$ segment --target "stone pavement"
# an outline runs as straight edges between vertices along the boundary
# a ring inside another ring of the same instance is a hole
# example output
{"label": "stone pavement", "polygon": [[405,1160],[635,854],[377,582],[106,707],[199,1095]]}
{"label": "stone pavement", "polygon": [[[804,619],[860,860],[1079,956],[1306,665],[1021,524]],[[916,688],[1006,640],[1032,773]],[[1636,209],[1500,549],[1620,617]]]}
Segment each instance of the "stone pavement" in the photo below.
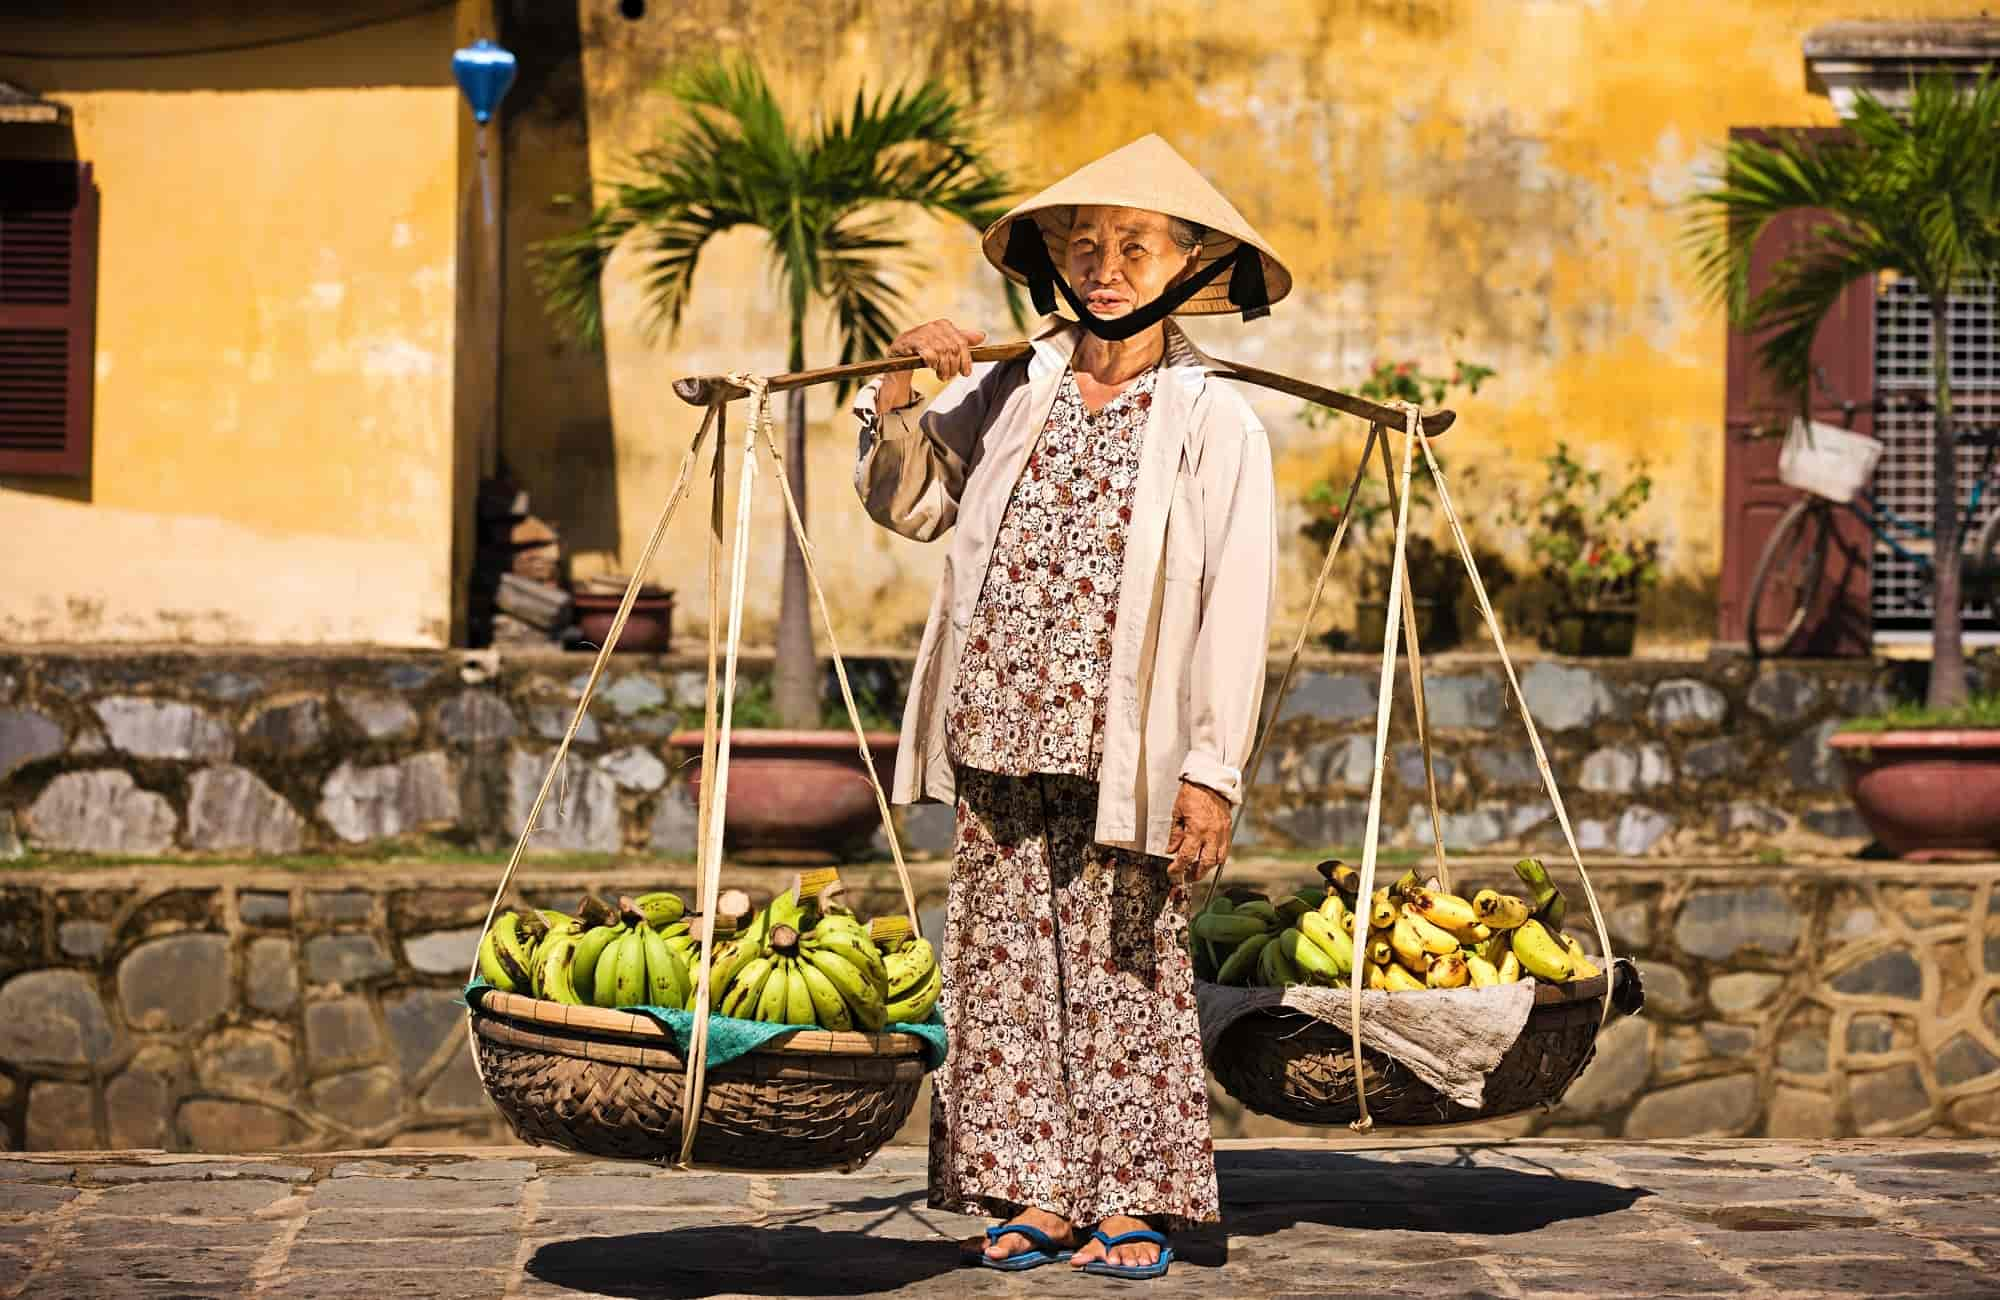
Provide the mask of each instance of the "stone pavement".
{"label": "stone pavement", "polygon": [[[925,1209],[921,1150],[894,1147],[856,1176],[679,1174],[516,1147],[215,1158],[120,1152],[0,1160],[0,1294],[55,1297],[202,1296],[498,1298],[764,1296],[1095,1296],[1136,1285],[1067,1274],[1055,1266],[1020,1274],[956,1268],[952,1243],[982,1223]],[[1163,1297],[1366,1295],[1541,1297],[2000,1295],[2000,1143],[1980,1141],[1712,1142],[1472,1142],[1388,1140],[1226,1144],[1218,1154],[1227,1228],[1182,1239],[1183,1262],[1146,1293]]]}

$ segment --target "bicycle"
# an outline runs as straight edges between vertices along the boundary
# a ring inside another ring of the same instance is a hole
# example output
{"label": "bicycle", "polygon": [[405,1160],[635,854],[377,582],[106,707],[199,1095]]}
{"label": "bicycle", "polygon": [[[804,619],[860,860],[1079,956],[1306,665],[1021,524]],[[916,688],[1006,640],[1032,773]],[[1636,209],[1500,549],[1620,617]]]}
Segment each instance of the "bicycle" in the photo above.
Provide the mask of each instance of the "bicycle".
{"label": "bicycle", "polygon": [[[1915,568],[1925,588],[1935,579],[1930,557],[1903,544],[1934,539],[1932,529],[1903,518],[1880,503],[1869,489],[1857,485],[1846,497],[1821,495],[1809,487],[1783,515],[1764,546],[1752,578],[1746,615],[1746,642],[1752,659],[1783,655],[1793,648],[1817,597],[1836,523],[1834,511],[1841,508],[1857,517],[1876,540]],[[1983,523],[1965,558],[1964,587],[1968,600],[2000,575],[2000,509]],[[1961,427],[1954,441],[1986,448],[1963,515],[1968,524],[1977,519],[2000,452],[2000,427]],[[1926,398],[1879,394],[1869,406],[1874,413],[1928,411],[1931,404]],[[1759,625],[1767,594],[1789,613],[1776,631],[1762,631]],[[1837,398],[1843,413],[1844,432],[1851,433],[1858,404]],[[1821,387],[1834,396],[1823,372],[1815,372]]]}

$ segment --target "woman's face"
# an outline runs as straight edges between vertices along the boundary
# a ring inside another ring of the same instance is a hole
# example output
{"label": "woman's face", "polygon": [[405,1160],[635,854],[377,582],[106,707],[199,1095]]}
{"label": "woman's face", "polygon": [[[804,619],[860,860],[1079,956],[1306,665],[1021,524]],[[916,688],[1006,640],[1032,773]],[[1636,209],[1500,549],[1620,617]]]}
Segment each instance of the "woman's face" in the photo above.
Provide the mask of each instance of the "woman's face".
{"label": "woman's face", "polygon": [[1195,267],[1200,248],[1184,251],[1172,239],[1166,215],[1134,208],[1082,206],[1075,213],[1067,244],[1066,271],[1069,282],[1092,314],[1105,320],[1124,316],[1154,300]]}

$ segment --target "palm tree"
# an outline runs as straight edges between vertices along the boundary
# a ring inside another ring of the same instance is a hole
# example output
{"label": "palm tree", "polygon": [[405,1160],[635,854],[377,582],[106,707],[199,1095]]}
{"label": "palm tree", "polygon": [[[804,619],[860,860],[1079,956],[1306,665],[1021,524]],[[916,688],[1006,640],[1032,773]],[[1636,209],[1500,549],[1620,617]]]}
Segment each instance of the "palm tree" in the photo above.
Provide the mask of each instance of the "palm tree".
{"label": "palm tree", "polygon": [[[1747,331],[1771,331],[1760,345],[1761,360],[1774,376],[1805,403],[1814,335],[1847,286],[1859,278],[1889,271],[1911,278],[1928,299],[1932,322],[1935,475],[1933,656],[1927,703],[1933,709],[1955,708],[1967,699],[1962,617],[1964,519],[1958,498],[1947,323],[1948,295],[1954,286],[1969,278],[1993,278],[2000,270],[2000,82],[1988,74],[1962,92],[1948,74],[1937,73],[1916,84],[1908,111],[1901,115],[1866,94],[1859,98],[1845,139],[1813,143],[1796,134],[1780,133],[1768,142],[1741,139],[1726,146],[1724,183],[1694,196],[1688,233],[1704,287]],[[1748,289],[1749,258],[1755,240],[1778,217],[1803,211],[1816,217],[1809,238],[1775,266],[1769,285],[1753,296]]]}
{"label": "palm tree", "polygon": [[[684,110],[579,231],[537,246],[537,275],[546,303],[561,325],[586,343],[602,341],[601,276],[612,251],[630,236],[637,240],[647,308],[644,329],[649,342],[676,333],[689,304],[700,254],[714,236],[743,225],[761,229],[789,312],[788,369],[806,367],[806,316],[815,299],[831,308],[843,364],[881,354],[898,331],[893,322],[903,302],[887,275],[893,262],[907,262],[910,241],[897,229],[893,207],[908,205],[984,228],[1001,215],[1011,184],[980,147],[971,113],[949,89],[933,81],[890,94],[859,92],[845,113],[817,114],[799,131],[788,121],[761,69],[748,60],[700,62],[673,75],[668,88]],[[802,555],[787,532],[773,696],[781,726],[817,727],[820,695]],[[802,517],[806,511],[804,393],[788,393],[786,450],[788,477]]]}

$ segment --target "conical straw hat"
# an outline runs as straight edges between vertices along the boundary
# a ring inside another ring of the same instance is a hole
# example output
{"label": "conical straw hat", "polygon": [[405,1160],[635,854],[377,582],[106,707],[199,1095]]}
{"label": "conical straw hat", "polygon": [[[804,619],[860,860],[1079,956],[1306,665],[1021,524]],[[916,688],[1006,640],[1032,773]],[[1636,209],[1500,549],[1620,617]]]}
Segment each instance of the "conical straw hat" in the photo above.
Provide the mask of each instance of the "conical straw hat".
{"label": "conical straw hat", "polygon": [[[1028,277],[1004,263],[1011,228],[1017,219],[1034,218],[1058,270],[1066,265],[1067,229],[1054,229],[1054,221],[1070,206],[1114,206],[1156,211],[1207,227],[1197,271],[1234,255],[1240,243],[1254,247],[1260,253],[1269,303],[1283,299],[1291,289],[1292,277],[1268,244],[1227,199],[1159,135],[1150,134],[1091,163],[1014,208],[985,232],[982,245],[989,261],[1012,280],[1025,284]],[[1176,311],[1182,315],[1224,314],[1241,310],[1230,298],[1231,275],[1221,274]]]}

